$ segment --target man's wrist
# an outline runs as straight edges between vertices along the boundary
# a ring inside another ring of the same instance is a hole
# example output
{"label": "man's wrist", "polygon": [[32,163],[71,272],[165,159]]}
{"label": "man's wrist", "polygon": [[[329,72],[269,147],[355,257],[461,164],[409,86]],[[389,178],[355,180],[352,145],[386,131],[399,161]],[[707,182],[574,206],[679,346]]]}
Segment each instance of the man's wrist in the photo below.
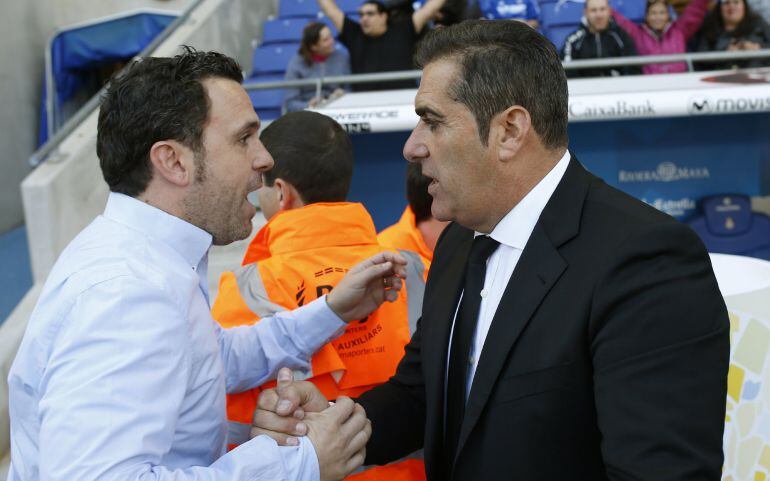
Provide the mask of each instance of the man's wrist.
{"label": "man's wrist", "polygon": [[334,297],[333,291],[325,295],[325,299],[327,307],[343,322],[347,324],[351,320],[344,318],[346,317],[342,314],[343,310],[337,305],[336,301],[336,297]]}

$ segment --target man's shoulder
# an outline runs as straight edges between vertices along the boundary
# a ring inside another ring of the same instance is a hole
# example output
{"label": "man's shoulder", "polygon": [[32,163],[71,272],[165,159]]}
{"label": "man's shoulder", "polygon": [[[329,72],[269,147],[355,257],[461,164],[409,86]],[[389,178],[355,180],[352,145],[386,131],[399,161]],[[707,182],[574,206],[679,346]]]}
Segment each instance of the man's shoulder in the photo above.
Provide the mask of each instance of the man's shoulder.
{"label": "man's shoulder", "polygon": [[145,236],[139,235],[122,225],[99,216],[77,236],[64,250],[55,264],[46,282],[47,288],[52,289],[60,285],[69,296],[78,296],[88,291],[95,286],[110,282],[124,282],[132,279],[137,281],[137,285],[143,285],[150,289],[170,290],[174,285],[181,285],[181,280],[191,275],[185,271],[176,272],[168,258],[168,252]]}
{"label": "man's shoulder", "polygon": [[593,182],[588,191],[583,209],[581,223],[581,233],[591,240],[594,248],[608,252],[620,249],[634,238],[646,238],[650,242],[658,242],[662,245],[672,242],[680,242],[683,238],[694,244],[700,245],[696,235],[689,227],[646,203],[602,181]]}
{"label": "man's shoulder", "polygon": [[565,45],[568,44],[574,43],[586,37],[587,32],[585,28],[580,26],[573,31],[566,37],[565,41]]}

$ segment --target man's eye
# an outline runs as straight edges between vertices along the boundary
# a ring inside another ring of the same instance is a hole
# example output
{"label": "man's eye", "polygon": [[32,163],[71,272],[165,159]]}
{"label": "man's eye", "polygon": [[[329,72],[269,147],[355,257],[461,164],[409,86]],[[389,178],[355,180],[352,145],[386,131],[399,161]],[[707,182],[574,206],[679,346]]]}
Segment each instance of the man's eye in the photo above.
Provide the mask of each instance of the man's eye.
{"label": "man's eye", "polygon": [[251,136],[251,134],[247,134],[239,139],[239,142],[244,145],[246,145],[247,144],[249,139]]}

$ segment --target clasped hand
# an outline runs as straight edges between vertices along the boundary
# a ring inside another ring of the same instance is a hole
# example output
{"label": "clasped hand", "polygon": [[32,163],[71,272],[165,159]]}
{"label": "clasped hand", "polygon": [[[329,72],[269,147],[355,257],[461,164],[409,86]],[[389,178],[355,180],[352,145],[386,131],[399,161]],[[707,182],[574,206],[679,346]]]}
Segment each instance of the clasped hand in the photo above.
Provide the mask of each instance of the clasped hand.
{"label": "clasped hand", "polygon": [[321,481],[338,481],[349,475],[363,464],[366,452],[365,447],[371,434],[371,425],[362,407],[349,398],[341,397],[331,405],[315,386],[308,382],[294,382],[291,370],[284,368],[278,372],[278,380],[276,388],[263,391],[260,395],[257,409],[254,416],[251,436],[268,435],[274,439],[281,445],[296,445],[300,442],[296,436],[307,436],[313,445],[318,459]]}

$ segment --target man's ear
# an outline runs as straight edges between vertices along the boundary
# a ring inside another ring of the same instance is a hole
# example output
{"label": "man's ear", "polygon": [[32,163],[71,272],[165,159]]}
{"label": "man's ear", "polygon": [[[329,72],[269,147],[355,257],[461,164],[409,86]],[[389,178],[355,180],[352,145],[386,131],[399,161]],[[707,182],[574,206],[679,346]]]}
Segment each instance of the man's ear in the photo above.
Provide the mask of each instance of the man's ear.
{"label": "man's ear", "polygon": [[520,106],[512,106],[507,109],[496,116],[493,120],[494,135],[491,135],[490,141],[494,141],[497,147],[500,160],[504,162],[513,161],[525,143],[532,127],[530,114],[527,110]]}
{"label": "man's ear", "polygon": [[195,177],[195,169],[194,154],[191,149],[174,140],[165,140],[154,143],[150,150],[150,161],[153,167],[153,174],[172,184],[182,187],[186,186],[192,183]]}
{"label": "man's ear", "polygon": [[276,178],[274,184],[278,197],[279,207],[281,211],[294,209],[305,205],[299,193],[293,185],[285,180],[280,178]]}

